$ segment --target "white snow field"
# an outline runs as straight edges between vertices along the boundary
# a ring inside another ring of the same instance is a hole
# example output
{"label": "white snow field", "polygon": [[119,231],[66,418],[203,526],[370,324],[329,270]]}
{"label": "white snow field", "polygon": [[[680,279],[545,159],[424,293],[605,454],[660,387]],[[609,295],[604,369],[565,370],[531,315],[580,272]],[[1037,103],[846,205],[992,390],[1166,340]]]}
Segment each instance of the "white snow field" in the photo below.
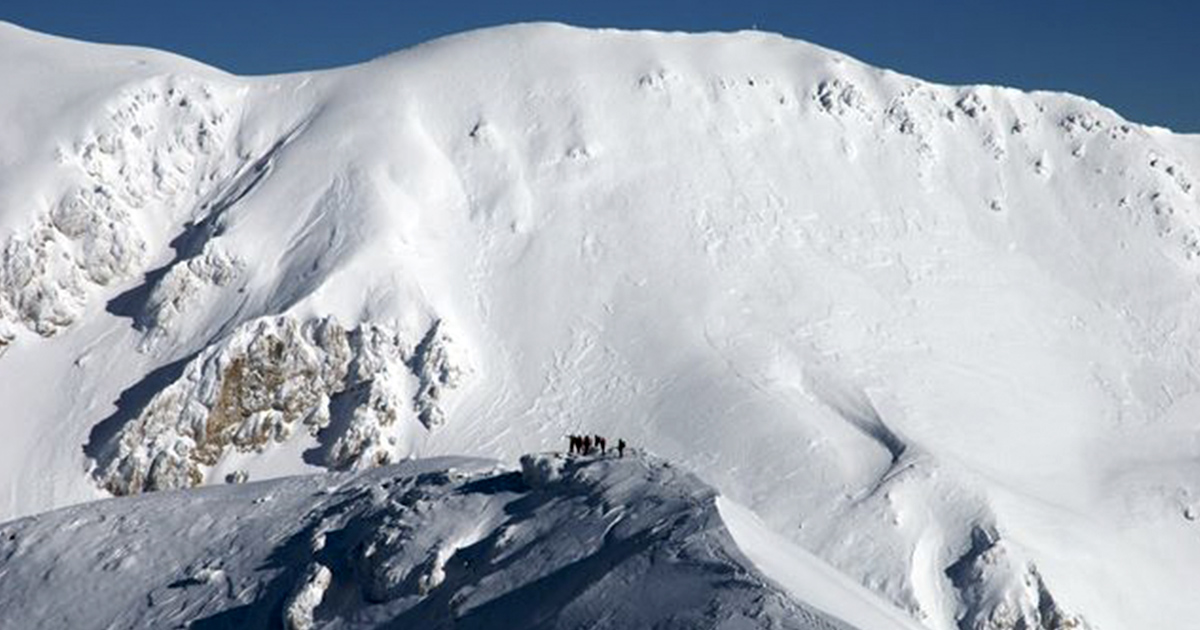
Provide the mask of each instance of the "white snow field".
{"label": "white snow field", "polygon": [[[1187,629],[1200,619],[1195,583],[1200,551],[1200,137],[1142,126],[1082,97],[981,86],[942,86],[867,66],[834,51],[760,32],[700,35],[586,30],[534,23],[448,37],[355,67],[245,79],[160,52],[73,42],[0,26],[0,521],[98,498],[455,455],[514,461],[523,453],[565,448],[569,432],[621,437],[713,485],[743,552],[784,589],[829,573],[825,593],[865,588],[928,630],[1026,628]],[[0,575],[30,575],[32,559],[0,564]]]}

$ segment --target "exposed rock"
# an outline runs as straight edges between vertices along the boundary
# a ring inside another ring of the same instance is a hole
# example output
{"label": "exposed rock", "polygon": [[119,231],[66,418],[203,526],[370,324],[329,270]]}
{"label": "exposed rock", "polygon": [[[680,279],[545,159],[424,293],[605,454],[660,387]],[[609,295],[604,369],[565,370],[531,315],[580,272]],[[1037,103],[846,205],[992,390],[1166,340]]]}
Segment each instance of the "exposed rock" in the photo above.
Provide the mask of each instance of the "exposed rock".
{"label": "exposed rock", "polygon": [[1070,113],[1064,116],[1060,122],[1060,126],[1070,134],[1089,133],[1103,129],[1105,125],[1104,121],[1094,113],[1083,111]]}
{"label": "exposed rock", "polygon": [[237,484],[246,483],[249,479],[249,475],[247,471],[243,470],[236,470],[226,475],[225,478],[226,483],[231,484]]}
{"label": "exposed rock", "polygon": [[973,531],[971,549],[945,571],[960,594],[962,607],[958,616],[958,626],[963,630],[1052,630],[1085,629],[1089,627],[1082,619],[1063,610],[1054,599],[1034,564],[1022,558],[991,529],[980,527]]}
{"label": "exposed rock", "polygon": [[970,118],[976,118],[988,111],[988,106],[976,91],[970,91],[965,94],[955,103],[955,107],[964,114]]}
{"label": "exposed rock", "polygon": [[1148,161],[1150,168],[1160,172],[1177,186],[1180,192],[1185,195],[1189,195],[1193,189],[1193,185],[1191,179],[1187,174],[1180,162],[1164,156],[1152,151],[1149,156]]}
{"label": "exposed rock", "polygon": [[409,409],[403,387],[391,372],[385,369],[370,380],[360,383],[342,396],[349,397],[352,410],[347,428],[334,442],[326,459],[326,465],[334,469],[354,469],[394,463],[399,459],[397,446],[399,442],[394,430],[402,414]]}
{"label": "exposed rock", "polygon": [[436,321],[414,350],[410,359],[406,362],[411,371],[419,380],[419,388],[412,401],[418,418],[426,428],[432,428],[444,422],[444,412],[440,404],[444,390],[456,388],[462,375],[461,361],[454,359],[452,350],[453,340],[444,332],[441,321]]}
{"label": "exposed rock", "polygon": [[111,459],[99,462],[96,475],[106,490],[119,495],[203,484],[207,468],[214,466],[227,451],[261,452],[271,444],[288,440],[298,426],[315,436],[332,423],[331,402],[336,397],[346,425],[330,435],[325,464],[340,469],[365,467],[394,462],[405,456],[398,433],[415,428],[400,421],[406,416],[419,420],[427,430],[443,422],[445,413],[441,403],[446,391],[456,387],[463,372],[461,360],[454,357],[440,322],[435,322],[414,347],[383,326],[368,323],[349,332],[330,317],[302,323],[288,316],[262,318],[241,326],[225,340],[206,349],[186,366],[182,376],[155,396],[137,418],[119,431]]}
{"label": "exposed rock", "polygon": [[309,630],[315,627],[313,615],[315,609],[322,601],[332,579],[332,574],[328,568],[318,563],[313,563],[308,568],[303,578],[284,604],[283,613],[283,625],[288,630]]}
{"label": "exposed rock", "polygon": [[862,91],[851,82],[837,78],[823,81],[818,84],[813,97],[822,111],[837,116],[843,116],[850,112],[856,112],[867,118],[871,118],[870,108]]}
{"label": "exposed rock", "polygon": [[640,76],[637,82],[638,87],[642,89],[657,91],[665,91],[674,83],[679,81],[680,77],[674,72],[666,68],[660,68]]}

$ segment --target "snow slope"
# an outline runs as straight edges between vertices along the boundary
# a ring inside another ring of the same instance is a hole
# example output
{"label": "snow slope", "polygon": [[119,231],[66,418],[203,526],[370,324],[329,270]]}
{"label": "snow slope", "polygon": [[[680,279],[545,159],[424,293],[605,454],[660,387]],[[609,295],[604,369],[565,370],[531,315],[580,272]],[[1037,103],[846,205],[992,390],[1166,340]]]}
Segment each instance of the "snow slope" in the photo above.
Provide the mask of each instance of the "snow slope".
{"label": "snow slope", "polygon": [[101,496],[327,469],[357,469],[417,456],[456,454],[512,459],[525,452],[561,448],[568,432],[616,435],[679,463],[758,516],[766,527],[872,589],[931,629],[1084,625],[1099,628],[1185,628],[1200,610],[1187,584],[1200,562],[1200,437],[1197,368],[1200,138],[1140,126],[1082,97],[981,86],[941,86],[870,67],[832,51],[764,33],[694,35],[583,30],[554,25],[521,25],[453,36],[348,69],[243,79],[158,52],[67,42],[0,25],[0,176],[0,428],[0,517],[18,517]]}
{"label": "snow slope", "polygon": [[917,629],[922,627],[901,611],[878,600],[866,589],[785,538],[771,531],[753,513],[723,497],[716,497],[717,506],[723,522],[739,548],[756,567],[794,596],[858,628],[896,628]]}
{"label": "snow slope", "polygon": [[[525,456],[517,473],[487,460],[452,458],[414,461],[357,474],[326,474],[230,487],[160,493],[81,505],[0,526],[0,616],[6,627],[112,628],[117,627],[210,627],[361,628],[387,627],[526,628],[778,628],[836,630],[852,628],[797,599],[790,599],[746,562],[723,525],[712,489],[666,462],[644,457],[569,460],[560,456]],[[885,606],[864,589],[828,601],[845,611]],[[878,623],[852,626],[861,630],[879,630],[904,626]],[[806,559],[819,572],[820,560]]]}

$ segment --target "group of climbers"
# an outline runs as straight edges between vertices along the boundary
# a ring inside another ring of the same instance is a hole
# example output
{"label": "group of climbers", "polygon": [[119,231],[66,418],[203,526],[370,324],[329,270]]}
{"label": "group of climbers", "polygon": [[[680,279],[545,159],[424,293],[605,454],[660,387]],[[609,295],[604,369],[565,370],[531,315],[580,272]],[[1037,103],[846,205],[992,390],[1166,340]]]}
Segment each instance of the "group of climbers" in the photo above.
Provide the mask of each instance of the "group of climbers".
{"label": "group of climbers", "polygon": [[[607,439],[598,435],[590,436],[568,435],[569,445],[569,454],[590,455],[598,451],[600,455],[607,455]],[[619,457],[623,457],[626,444],[623,439],[618,439],[615,449]]]}

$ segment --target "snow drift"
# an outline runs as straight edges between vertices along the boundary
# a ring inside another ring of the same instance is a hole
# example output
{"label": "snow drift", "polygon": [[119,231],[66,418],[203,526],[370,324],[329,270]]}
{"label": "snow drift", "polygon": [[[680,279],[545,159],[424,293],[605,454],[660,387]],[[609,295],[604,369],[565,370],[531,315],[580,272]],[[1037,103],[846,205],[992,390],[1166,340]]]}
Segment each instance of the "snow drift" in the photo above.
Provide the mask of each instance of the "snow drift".
{"label": "snow drift", "polygon": [[[1200,616],[1200,605],[1185,586],[1200,563],[1198,425],[1200,139],[1130,122],[1086,98],[984,86],[943,86],[869,67],[836,52],[762,33],[696,35],[589,31],[554,25],[523,25],[450,37],[352,68],[244,79],[155,51],[88,45],[0,27],[0,212],[0,422],[0,516],[16,517],[102,496],[451,454],[511,458],[561,446],[567,432],[616,435],[677,462],[753,512],[769,530],[817,555],[933,629],[1008,627],[1170,628]],[[315,590],[331,577],[316,569],[307,580]]]}

